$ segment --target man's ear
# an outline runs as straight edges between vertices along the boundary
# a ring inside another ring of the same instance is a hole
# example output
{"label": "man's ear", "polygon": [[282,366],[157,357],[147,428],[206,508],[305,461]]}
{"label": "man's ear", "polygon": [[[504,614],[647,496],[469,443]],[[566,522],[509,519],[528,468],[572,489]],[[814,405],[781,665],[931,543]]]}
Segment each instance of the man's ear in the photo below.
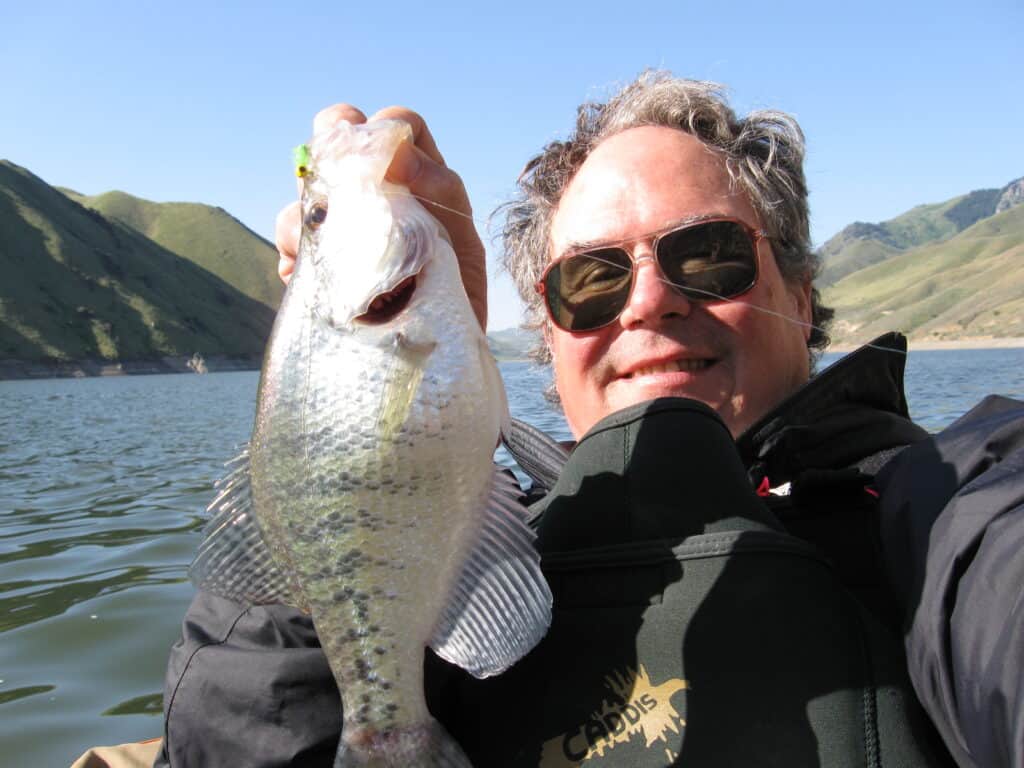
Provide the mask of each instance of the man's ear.
{"label": "man's ear", "polygon": [[809,339],[812,331],[811,325],[813,312],[812,307],[812,296],[814,288],[811,278],[807,277],[800,281],[792,283],[787,286],[793,301],[794,313],[804,324],[802,328],[806,343]]}

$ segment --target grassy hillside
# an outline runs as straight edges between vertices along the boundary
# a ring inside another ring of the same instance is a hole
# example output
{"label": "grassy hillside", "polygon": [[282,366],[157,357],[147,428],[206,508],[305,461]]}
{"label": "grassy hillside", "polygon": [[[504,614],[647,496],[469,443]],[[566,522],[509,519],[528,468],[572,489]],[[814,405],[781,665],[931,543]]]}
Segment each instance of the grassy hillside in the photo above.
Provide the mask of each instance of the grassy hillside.
{"label": "grassy hillside", "polygon": [[947,239],[982,219],[993,215],[1005,188],[977,190],[941,203],[920,205],[895,218],[879,224],[856,222],[847,227],[823,245],[820,251],[824,266],[818,282],[824,286],[833,284],[852,273],[888,259],[904,250]]}
{"label": "grassy hillside", "polygon": [[66,189],[67,194],[107,218],[123,223],[172,252],[186,258],[229,283],[251,298],[276,309],[283,294],[283,286],[276,274],[277,253],[273,246],[222,209],[195,203],[156,203],[116,191],[85,197]]}
{"label": "grassy hillside", "polygon": [[0,283],[0,359],[51,361],[90,359],[133,361],[194,354],[259,358],[272,324],[273,310],[213,273],[152,240],[119,220],[109,219],[75,201],[12,162],[0,161],[0,269],[5,277]]}
{"label": "grassy hillside", "polygon": [[537,345],[539,338],[537,333],[518,328],[511,328],[488,333],[487,339],[492,353],[498,360],[528,360],[530,350]]}
{"label": "grassy hillside", "polygon": [[954,339],[964,337],[991,337],[1024,336],[1024,206],[1017,206],[997,215],[982,219],[949,239],[916,247],[891,255],[883,261],[844,277],[824,291],[824,300],[837,310],[833,336],[836,342],[863,342],[887,330],[900,330],[917,339]]}

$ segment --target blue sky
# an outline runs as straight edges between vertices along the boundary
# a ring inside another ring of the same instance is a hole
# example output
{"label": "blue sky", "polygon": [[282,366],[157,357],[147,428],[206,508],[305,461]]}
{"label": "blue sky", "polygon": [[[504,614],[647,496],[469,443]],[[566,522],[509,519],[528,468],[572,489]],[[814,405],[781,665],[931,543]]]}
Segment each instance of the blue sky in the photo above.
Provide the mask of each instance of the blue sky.
{"label": "blue sky", "polygon": [[[26,167],[50,183],[94,195],[114,188],[157,201],[193,200],[223,207],[257,232],[271,239],[275,213],[295,196],[289,150],[307,138],[315,111],[338,100],[353,103],[370,113],[390,104],[405,104],[424,114],[449,164],[463,176],[479,220],[507,197],[523,163],[544,144],[569,132],[577,103],[606,94],[649,66],[726,84],[737,112],[772,106],[795,114],[807,134],[813,239],[820,244],[852,220],[884,221],[919,203],[937,202],[977,188],[998,187],[1024,174],[1024,82],[1020,64],[1024,9],[1019,0],[860,3],[780,2],[519,2],[494,5],[474,3],[350,2],[327,3],[53,2],[0,4],[0,156]],[[492,267],[491,330],[517,324],[520,309],[511,284]]]}

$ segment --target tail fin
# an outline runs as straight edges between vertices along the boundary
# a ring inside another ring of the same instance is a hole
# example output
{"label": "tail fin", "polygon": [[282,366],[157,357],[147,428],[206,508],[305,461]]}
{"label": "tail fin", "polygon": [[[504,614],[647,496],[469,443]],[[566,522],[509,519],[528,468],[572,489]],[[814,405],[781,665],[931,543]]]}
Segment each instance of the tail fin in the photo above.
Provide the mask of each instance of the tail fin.
{"label": "tail fin", "polygon": [[436,720],[432,719],[425,723],[406,728],[374,732],[368,729],[351,732],[344,732],[334,762],[334,768],[473,768],[471,763],[457,743]]}

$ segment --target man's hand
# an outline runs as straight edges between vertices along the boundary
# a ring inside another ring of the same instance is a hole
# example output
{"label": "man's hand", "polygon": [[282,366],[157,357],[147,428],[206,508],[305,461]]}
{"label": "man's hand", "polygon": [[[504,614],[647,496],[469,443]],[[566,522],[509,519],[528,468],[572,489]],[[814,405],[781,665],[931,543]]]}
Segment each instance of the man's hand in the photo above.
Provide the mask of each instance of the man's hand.
{"label": "man's hand", "polygon": [[[460,177],[447,167],[422,117],[408,109],[396,106],[383,109],[368,119],[401,119],[412,127],[414,143],[400,146],[387,172],[388,180],[408,187],[447,230],[459,262],[462,279],[472,307],[482,328],[486,329],[487,311],[487,293],[485,249],[474,225],[469,199]],[[300,202],[296,201],[286,207],[277,216],[274,239],[280,256],[278,271],[283,282],[287,283],[293,271],[301,228]],[[367,122],[366,115],[352,105],[338,104],[321,111],[314,120],[314,134],[341,120],[355,124]]]}

